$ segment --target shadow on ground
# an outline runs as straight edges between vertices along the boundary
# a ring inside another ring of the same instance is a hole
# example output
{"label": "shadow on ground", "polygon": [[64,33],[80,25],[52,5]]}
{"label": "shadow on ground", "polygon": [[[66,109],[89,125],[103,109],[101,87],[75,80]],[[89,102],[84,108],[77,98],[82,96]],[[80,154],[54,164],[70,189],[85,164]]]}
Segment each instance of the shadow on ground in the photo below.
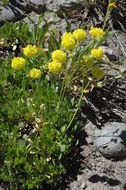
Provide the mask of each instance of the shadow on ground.
{"label": "shadow on ground", "polygon": [[89,121],[90,121],[99,128],[101,128],[105,123],[110,122],[115,122],[113,121],[122,122],[126,122],[126,113],[125,115],[126,107],[126,79],[117,79],[119,80],[114,80],[109,82],[102,88],[98,88],[93,91],[93,92],[88,94],[87,97],[88,102],[86,105],[85,101],[82,108],[83,113]]}
{"label": "shadow on ground", "polygon": [[90,182],[94,183],[98,183],[99,182],[103,183],[107,182],[110,186],[116,186],[120,184],[121,182],[120,181],[116,179],[110,178],[106,176],[105,176],[94,175],[90,177],[89,180]]}

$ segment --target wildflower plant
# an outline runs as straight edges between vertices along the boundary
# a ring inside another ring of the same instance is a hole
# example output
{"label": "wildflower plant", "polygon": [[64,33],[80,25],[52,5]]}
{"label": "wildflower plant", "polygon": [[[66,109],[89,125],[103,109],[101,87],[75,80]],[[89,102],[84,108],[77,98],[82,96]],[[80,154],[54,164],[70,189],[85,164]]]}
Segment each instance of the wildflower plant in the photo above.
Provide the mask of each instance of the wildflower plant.
{"label": "wildflower plant", "polygon": [[[15,24],[10,24],[9,33],[7,35],[7,30],[8,26],[5,24],[0,30],[1,39],[4,39],[11,44],[12,38],[19,42],[20,46],[15,56],[11,56],[4,60],[0,60],[0,104],[1,108],[0,113],[0,179],[10,183],[10,189],[14,190],[17,189],[39,189],[45,183],[55,187],[61,179],[62,174],[64,174],[66,170],[66,166],[63,161],[71,154],[75,154],[78,141],[75,134],[80,130],[82,125],[78,118],[77,114],[82,102],[83,97],[86,97],[86,93],[91,92],[93,88],[97,87],[100,80],[104,81],[105,69],[103,65],[107,64],[107,70],[109,66],[105,58],[103,49],[100,47],[110,34],[102,29],[92,26],[90,30],[86,32],[83,28],[79,28],[71,32],[66,32],[60,36],[60,34],[49,29],[51,23],[46,22],[41,29],[40,25],[41,17],[39,20],[38,26],[35,26],[34,35],[25,24],[20,23],[19,22],[15,29]],[[75,97],[71,96],[72,93],[79,97],[79,101],[75,101]],[[86,39],[87,35],[90,35],[90,41],[87,43]],[[15,31],[14,36],[12,31]]]}

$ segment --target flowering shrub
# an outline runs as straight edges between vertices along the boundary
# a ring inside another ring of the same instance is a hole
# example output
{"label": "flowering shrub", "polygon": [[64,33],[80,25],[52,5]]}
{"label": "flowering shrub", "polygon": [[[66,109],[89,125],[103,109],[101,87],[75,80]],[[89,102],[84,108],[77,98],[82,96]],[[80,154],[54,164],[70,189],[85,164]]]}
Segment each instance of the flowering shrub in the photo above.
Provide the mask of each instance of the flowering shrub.
{"label": "flowering shrub", "polygon": [[[82,99],[85,93],[91,92],[93,88],[97,87],[100,80],[104,81],[105,69],[103,65],[107,64],[107,70],[109,65],[106,61],[103,49],[100,46],[111,34],[100,28],[92,27],[88,32],[81,28],[77,29],[71,33],[66,31],[61,37],[57,38],[58,33],[48,29],[51,23],[46,22],[42,29],[39,27],[40,23],[33,28],[34,32],[30,31],[27,25],[22,23],[14,24],[10,24],[10,29],[6,24],[0,28],[0,39],[4,39],[11,47],[12,40],[16,46],[15,56],[11,56],[4,60],[0,60],[0,107],[1,105],[0,115],[0,179],[10,183],[10,189],[14,190],[17,189],[39,189],[45,183],[55,187],[61,179],[62,174],[66,171],[64,163],[65,159],[70,153],[74,155],[76,151],[77,139],[75,134],[81,129],[81,123],[78,119],[77,114],[80,107]],[[71,97],[71,92],[79,97],[79,102],[75,101],[75,97]],[[87,35],[90,35],[90,39],[87,43],[86,39]],[[10,33],[6,33],[8,29]]]}

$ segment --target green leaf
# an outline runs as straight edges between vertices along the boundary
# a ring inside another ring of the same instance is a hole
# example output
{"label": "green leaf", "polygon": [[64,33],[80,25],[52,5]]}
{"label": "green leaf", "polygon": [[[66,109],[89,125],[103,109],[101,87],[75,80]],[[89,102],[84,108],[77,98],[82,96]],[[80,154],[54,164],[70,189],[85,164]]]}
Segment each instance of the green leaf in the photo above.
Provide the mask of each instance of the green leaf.
{"label": "green leaf", "polygon": [[60,149],[60,150],[63,154],[64,151],[65,153],[66,145],[61,144],[61,142],[59,142],[58,145]]}
{"label": "green leaf", "polygon": [[34,186],[32,183],[28,183],[28,189],[32,189]]}

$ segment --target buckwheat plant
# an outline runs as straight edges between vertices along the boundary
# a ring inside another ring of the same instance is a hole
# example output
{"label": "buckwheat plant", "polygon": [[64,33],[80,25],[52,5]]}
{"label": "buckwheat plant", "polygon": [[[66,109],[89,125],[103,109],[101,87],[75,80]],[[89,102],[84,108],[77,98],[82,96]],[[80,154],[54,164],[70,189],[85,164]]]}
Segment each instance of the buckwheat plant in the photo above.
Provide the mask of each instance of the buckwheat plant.
{"label": "buckwheat plant", "polygon": [[[101,46],[104,41],[112,34],[105,29],[92,26],[88,32],[82,28],[78,28],[72,32],[66,32],[61,35],[54,29],[52,30],[48,27],[52,24],[44,20],[46,23],[40,26],[42,19],[40,17],[38,25],[33,26],[33,31],[30,30],[26,24],[18,23],[14,23],[6,24],[0,28],[0,35],[1,49],[3,52],[6,48],[11,55],[6,59],[0,59],[0,147],[0,179],[10,184],[10,189],[15,190],[38,189],[43,188],[43,184],[47,184],[55,188],[62,179],[62,174],[66,173],[67,163],[67,158],[71,159],[76,155],[78,142],[77,135],[81,129],[82,124],[78,119],[78,111],[81,106],[82,101],[85,97],[87,93],[91,92],[95,87],[99,87],[103,83],[106,70],[112,69],[112,65],[106,58],[103,50]],[[110,9],[115,5],[109,4]],[[12,48],[13,42],[16,49]],[[89,40],[86,39],[89,35]]]}

